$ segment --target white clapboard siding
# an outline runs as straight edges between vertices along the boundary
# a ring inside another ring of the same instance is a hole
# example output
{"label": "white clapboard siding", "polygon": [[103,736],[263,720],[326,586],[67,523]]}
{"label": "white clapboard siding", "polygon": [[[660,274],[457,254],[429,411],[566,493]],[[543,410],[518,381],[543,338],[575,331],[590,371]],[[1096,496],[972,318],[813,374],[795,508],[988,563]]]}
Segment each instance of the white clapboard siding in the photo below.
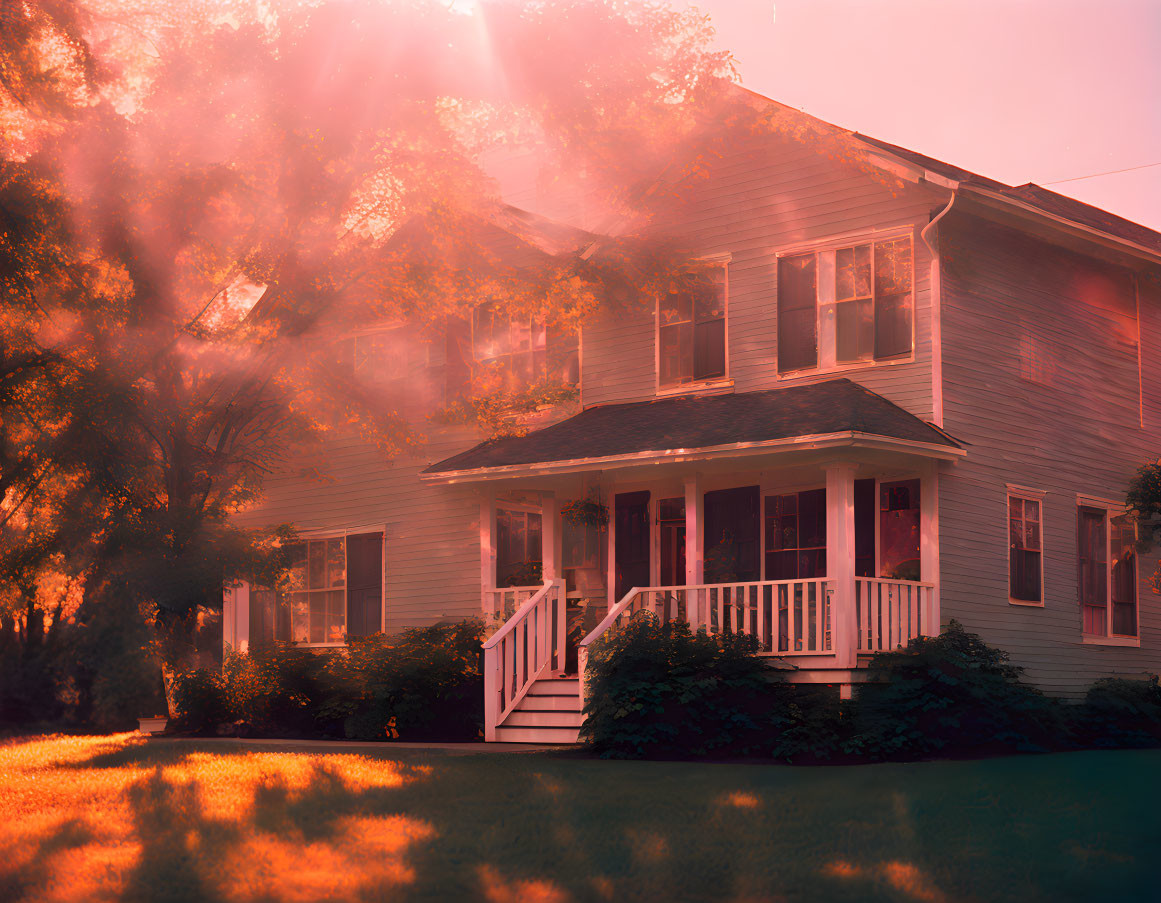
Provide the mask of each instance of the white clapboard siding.
{"label": "white clapboard siding", "polygon": [[[1145,582],[1158,561],[1155,550],[1139,556],[1140,649],[1082,644],[1077,581],[1077,493],[1120,500],[1136,467],[1161,453],[1161,370],[1155,358],[1161,343],[1161,292],[1141,293],[1144,365],[1145,428],[1141,426],[1134,277],[1130,271],[976,218],[951,214],[941,226],[943,371],[945,428],[969,443],[967,456],[939,477],[942,620],[954,618],[1010,653],[1029,679],[1056,694],[1078,697],[1096,678],[1161,670],[1161,599]],[[1006,483],[1043,490],[1044,608],[1011,605],[1008,600],[1008,553]],[[1021,359],[1030,337],[1038,348],[1046,371],[1036,382],[1022,376]]]}
{"label": "white clapboard siding", "polygon": [[[863,170],[778,137],[765,137],[740,143],[711,165],[708,177],[695,188],[682,208],[662,217],[657,228],[700,255],[730,254],[728,329],[729,375],[737,392],[760,390],[844,376],[863,384],[923,418],[933,414],[929,272],[930,256],[917,231],[947,199],[910,185],[888,184]],[[781,250],[836,236],[909,223],[915,224],[916,349],[913,362],[780,378],[777,372],[776,341],[777,255]],[[656,395],[655,326],[652,310],[605,316],[585,326],[583,336],[582,403],[586,405],[650,399]]]}

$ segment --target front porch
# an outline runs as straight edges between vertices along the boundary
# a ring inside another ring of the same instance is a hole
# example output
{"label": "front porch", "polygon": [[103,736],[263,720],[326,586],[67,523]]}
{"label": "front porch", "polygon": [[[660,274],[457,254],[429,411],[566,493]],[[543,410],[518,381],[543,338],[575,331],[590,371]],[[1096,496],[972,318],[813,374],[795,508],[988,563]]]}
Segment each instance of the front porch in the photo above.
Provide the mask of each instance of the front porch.
{"label": "front porch", "polygon": [[[588,412],[526,437],[494,443],[435,466],[434,479],[473,483],[480,493],[480,606],[496,630],[485,643],[486,739],[565,742],[575,738],[582,716],[585,663],[590,645],[643,610],[662,620],[681,620],[710,634],[743,633],[756,638],[760,654],[784,660],[791,681],[837,684],[844,694],[865,677],[869,656],[939,630],[938,478],[940,467],[963,454],[955,442],[887,401],[848,383],[840,389],[885,423],[882,434],[847,431],[674,449],[683,426],[670,425],[645,439],[661,450],[597,456],[584,454],[591,441],[578,432],[567,453],[544,440],[581,420],[600,421]],[[725,415],[714,429],[740,437],[769,426],[767,418],[731,423]],[[750,411],[756,402],[739,396],[712,404],[727,415],[743,401]],[[619,406],[652,417],[672,402]],[[613,419],[607,411],[600,417],[640,434],[639,420]],[[843,416],[864,421],[876,419],[857,408]],[[497,449],[515,460],[506,464]]]}

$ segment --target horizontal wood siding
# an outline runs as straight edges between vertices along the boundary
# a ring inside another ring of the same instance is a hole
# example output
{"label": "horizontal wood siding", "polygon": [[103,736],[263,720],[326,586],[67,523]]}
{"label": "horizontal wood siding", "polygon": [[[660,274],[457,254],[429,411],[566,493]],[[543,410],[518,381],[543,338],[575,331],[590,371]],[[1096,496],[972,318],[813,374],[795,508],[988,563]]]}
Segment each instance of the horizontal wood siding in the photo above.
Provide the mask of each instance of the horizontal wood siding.
{"label": "horizontal wood siding", "polygon": [[[928,251],[917,232],[946,201],[946,196],[900,183],[888,185],[865,170],[780,138],[769,137],[741,143],[711,166],[705,179],[682,197],[682,202],[663,216],[656,229],[699,255],[729,254],[728,369],[737,393],[847,376],[924,418],[932,417],[931,330]],[[913,361],[780,378],[777,369],[777,253],[788,248],[849,233],[911,224],[914,228],[917,344]],[[651,399],[656,393],[654,316],[651,312],[626,318],[606,318],[585,327],[583,335],[582,398],[584,405]]]}
{"label": "horizontal wood siding", "polygon": [[425,466],[473,446],[479,439],[465,430],[451,430],[434,434],[420,457],[388,460],[370,444],[358,439],[332,439],[324,454],[314,459],[296,458],[293,468],[267,479],[260,502],[238,516],[238,523],[252,528],[292,522],[299,531],[335,531],[385,524],[385,601],[388,632],[431,624],[443,618],[460,619],[480,614],[479,502],[472,490],[461,487],[434,486],[420,480],[418,474]]}
{"label": "horizontal wood siding", "polygon": [[[968,456],[940,474],[941,611],[944,622],[953,617],[1009,653],[1032,681],[1057,694],[1078,697],[1098,677],[1161,671],[1161,599],[1144,582],[1158,562],[1156,549],[1140,555],[1140,649],[1082,644],[1077,582],[1077,493],[1123,501],[1128,479],[1143,460],[1156,457],[1161,446],[1161,369],[1151,360],[1144,371],[1146,426],[1141,428],[1136,311],[1136,278],[1130,270],[1078,254],[981,219],[952,214],[940,224],[945,429],[967,443]],[[1008,538],[1005,487],[1009,483],[1043,490],[1044,608],[1016,606],[1008,602]],[[1145,348],[1161,348],[1161,295],[1141,296]]]}

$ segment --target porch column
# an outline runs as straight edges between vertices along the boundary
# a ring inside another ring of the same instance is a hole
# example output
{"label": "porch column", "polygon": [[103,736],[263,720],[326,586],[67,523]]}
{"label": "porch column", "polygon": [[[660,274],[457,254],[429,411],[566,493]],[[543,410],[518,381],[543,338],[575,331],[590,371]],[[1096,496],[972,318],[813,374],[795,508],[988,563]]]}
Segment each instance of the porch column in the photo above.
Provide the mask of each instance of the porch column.
{"label": "porch column", "polygon": [[495,587],[496,577],[496,538],[495,493],[490,489],[486,489],[480,501],[480,556],[481,572],[480,576],[481,594],[481,609],[484,614],[493,614],[493,598],[489,591]]}
{"label": "porch column", "polygon": [[941,627],[939,594],[940,588],[939,534],[938,511],[938,462],[932,461],[921,470],[920,483],[920,560],[921,580],[932,585],[932,589],[923,598],[923,606],[920,613],[922,634],[928,636],[938,636]]}
{"label": "porch column", "polygon": [[558,528],[559,514],[559,506],[555,493],[551,491],[541,491],[542,569],[542,580],[554,579],[560,576],[560,562],[561,532]]}
{"label": "porch column", "polygon": [[832,635],[837,667],[854,668],[857,663],[857,615],[855,607],[855,565],[854,476],[858,465],[851,462],[834,462],[826,465],[827,543],[827,577],[833,589],[831,600]]}
{"label": "porch column", "polygon": [[[684,481],[685,513],[686,532],[685,581],[687,585],[698,585],[704,583],[704,495],[699,474],[695,473],[686,477]],[[695,632],[700,625],[700,599],[702,591],[687,591],[686,606],[686,618]]]}

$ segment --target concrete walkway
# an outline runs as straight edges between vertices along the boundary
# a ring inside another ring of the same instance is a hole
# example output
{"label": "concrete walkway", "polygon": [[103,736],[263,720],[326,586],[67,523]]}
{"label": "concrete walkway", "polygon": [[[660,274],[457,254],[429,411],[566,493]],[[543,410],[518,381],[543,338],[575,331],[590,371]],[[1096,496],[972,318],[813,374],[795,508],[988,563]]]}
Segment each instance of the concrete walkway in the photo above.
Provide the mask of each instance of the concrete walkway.
{"label": "concrete walkway", "polygon": [[465,755],[507,753],[527,753],[546,752],[576,748],[575,745],[542,745],[507,743],[370,742],[300,739],[213,737],[151,736],[148,740],[152,743],[182,743],[238,745],[271,751],[281,751],[327,753],[339,753],[388,752],[395,750],[437,751],[451,755]]}

